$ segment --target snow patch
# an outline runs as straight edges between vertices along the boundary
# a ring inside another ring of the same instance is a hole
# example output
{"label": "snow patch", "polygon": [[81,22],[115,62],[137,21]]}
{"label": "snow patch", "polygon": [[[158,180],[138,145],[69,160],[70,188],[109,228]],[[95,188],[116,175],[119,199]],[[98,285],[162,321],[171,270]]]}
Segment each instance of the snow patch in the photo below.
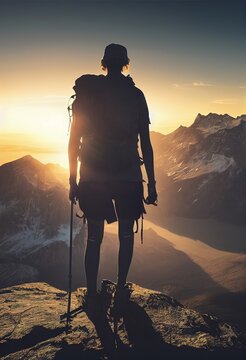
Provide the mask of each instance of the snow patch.
{"label": "snow patch", "polygon": [[17,200],[10,200],[12,201],[8,201],[7,203],[0,202],[0,214],[8,209],[15,208],[17,206],[18,202]]}
{"label": "snow patch", "polygon": [[[186,178],[186,179],[204,175],[212,173],[221,173],[225,171],[230,167],[236,166],[234,158],[219,154],[213,154],[209,159],[202,154],[198,157],[194,157],[190,162],[185,165],[188,165],[182,168],[174,167],[170,170],[172,171],[168,172],[168,176],[173,176],[176,180],[182,178],[182,179]],[[198,186],[201,187],[205,185],[208,180],[207,178],[206,181]]]}
{"label": "snow patch", "polygon": [[221,123],[214,124],[214,125],[210,123],[207,127],[202,124],[202,126],[198,126],[197,128],[202,132],[205,137],[206,137],[217,132],[218,131],[224,129],[231,129],[240,125],[242,119],[233,119],[229,122]]}
{"label": "snow patch", "polygon": [[[31,227],[24,226],[16,233],[14,235],[8,236],[2,240],[0,246],[0,250],[6,254],[18,256],[25,256],[40,249],[41,248],[53,243],[60,241],[64,242],[68,245],[70,233],[70,226],[65,224],[60,226],[56,235],[52,237],[48,238],[45,234],[45,229],[40,228],[39,218],[36,218]],[[75,227],[73,236],[77,235],[80,230],[78,226],[77,230]]]}
{"label": "snow patch", "polygon": [[60,225],[58,231],[57,235],[51,238],[52,242],[61,241],[65,242],[68,246],[69,242],[70,236],[70,226],[66,225]]}
{"label": "snow patch", "polygon": [[226,157],[225,155],[217,154],[213,154],[210,161],[207,164],[207,166],[209,171],[207,172],[216,172],[221,173],[223,172],[231,166],[235,166],[236,165],[235,160],[231,157]]}
{"label": "snow patch", "polygon": [[201,190],[209,181],[208,177],[207,179],[206,177],[205,180],[204,178],[200,184],[199,183],[198,190]]}

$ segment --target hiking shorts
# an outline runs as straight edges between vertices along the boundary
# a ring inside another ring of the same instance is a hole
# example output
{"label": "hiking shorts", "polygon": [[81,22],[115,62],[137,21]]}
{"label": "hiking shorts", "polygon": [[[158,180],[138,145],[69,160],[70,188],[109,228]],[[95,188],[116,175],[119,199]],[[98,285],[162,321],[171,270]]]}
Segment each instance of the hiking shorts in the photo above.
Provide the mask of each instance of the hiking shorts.
{"label": "hiking shorts", "polygon": [[138,220],[142,214],[146,213],[143,201],[144,192],[143,191],[143,183],[140,181],[112,181],[114,182],[106,181],[102,182],[90,181],[79,181],[79,194],[78,199],[80,208],[84,214],[85,217],[93,220],[105,220],[110,223],[120,220]]}

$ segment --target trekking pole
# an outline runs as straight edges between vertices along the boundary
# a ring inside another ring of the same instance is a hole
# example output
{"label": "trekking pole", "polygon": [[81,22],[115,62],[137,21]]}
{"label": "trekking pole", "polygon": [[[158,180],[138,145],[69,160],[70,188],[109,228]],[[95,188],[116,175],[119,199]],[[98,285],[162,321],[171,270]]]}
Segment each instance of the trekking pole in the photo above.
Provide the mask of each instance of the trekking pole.
{"label": "trekking pole", "polygon": [[73,229],[73,201],[71,201],[70,223],[70,235],[69,254],[69,272],[68,277],[69,281],[68,290],[68,300],[67,313],[66,330],[68,333],[69,328],[69,324],[71,319],[70,315],[71,305],[71,297],[72,279],[72,247]]}

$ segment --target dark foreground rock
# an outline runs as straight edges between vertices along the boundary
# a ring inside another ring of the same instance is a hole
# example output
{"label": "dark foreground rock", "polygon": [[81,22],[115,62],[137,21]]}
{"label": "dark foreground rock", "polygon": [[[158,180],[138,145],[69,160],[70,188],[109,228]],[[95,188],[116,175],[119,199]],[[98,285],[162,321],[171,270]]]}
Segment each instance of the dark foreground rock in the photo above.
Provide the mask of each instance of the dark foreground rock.
{"label": "dark foreground rock", "polygon": [[[66,323],[60,321],[60,316],[66,312],[67,304],[67,294],[45,283],[32,283],[7,288],[0,290],[0,359],[74,359],[104,359],[108,358],[127,359],[187,359],[219,359],[243,359],[244,347],[239,335],[234,328],[216,318],[185,307],[174,299],[158,292],[145,289],[133,284],[132,288],[133,292],[124,317],[124,323],[121,319],[118,325],[118,336],[114,335],[111,321],[100,324],[92,323],[84,311],[79,311],[72,321],[70,331],[66,334]],[[72,293],[72,310],[79,308],[86,289],[82,288]],[[109,302],[114,288],[113,283],[108,282],[106,286]]]}

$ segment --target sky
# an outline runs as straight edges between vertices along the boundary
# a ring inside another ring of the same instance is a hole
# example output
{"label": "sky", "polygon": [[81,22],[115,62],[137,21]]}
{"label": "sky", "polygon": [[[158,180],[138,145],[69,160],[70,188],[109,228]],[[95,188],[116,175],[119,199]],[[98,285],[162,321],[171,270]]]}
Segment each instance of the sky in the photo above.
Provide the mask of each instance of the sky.
{"label": "sky", "polygon": [[207,114],[211,112],[223,114],[227,113],[235,117],[246,113],[246,1],[233,0],[193,1],[145,1],[137,0],[133,1],[25,0],[0,0],[0,76],[1,80],[0,97],[0,164],[24,155],[28,153],[44,162],[57,162],[67,167],[68,120],[67,105],[69,96],[73,94],[72,88],[76,78],[83,74],[90,73],[98,74],[103,73],[100,63],[106,44],[117,43],[127,46],[130,66],[126,73],[132,76],[136,84],[145,94],[149,108],[151,119],[150,130],[167,134],[181,125],[190,126],[198,113]]}

